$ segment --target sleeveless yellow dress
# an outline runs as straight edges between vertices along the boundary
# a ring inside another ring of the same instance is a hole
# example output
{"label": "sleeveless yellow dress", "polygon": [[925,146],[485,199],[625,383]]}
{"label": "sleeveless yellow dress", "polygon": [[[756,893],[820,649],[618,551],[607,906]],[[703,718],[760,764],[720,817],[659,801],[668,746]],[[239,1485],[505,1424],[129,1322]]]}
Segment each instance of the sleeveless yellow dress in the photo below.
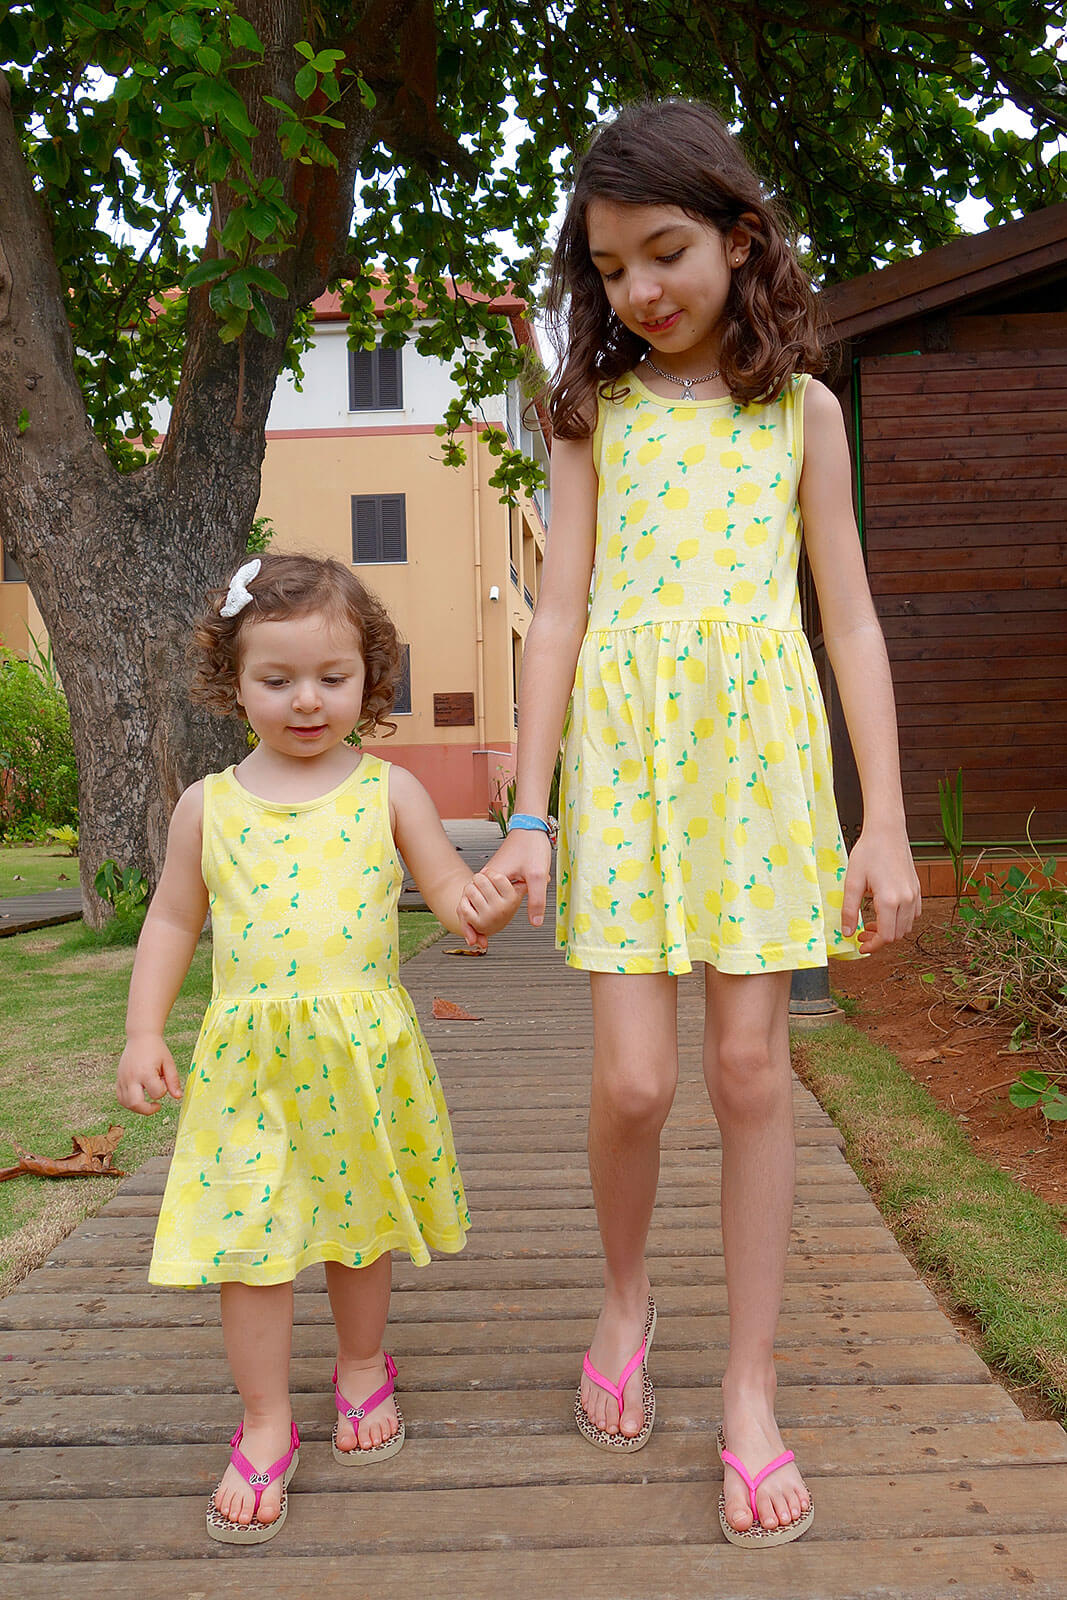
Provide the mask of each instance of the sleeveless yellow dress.
{"label": "sleeveless yellow dress", "polygon": [[459,1251],[470,1223],[443,1093],[410,1000],[398,979],[397,904],[403,875],[390,828],[387,764],[367,753],[342,785],[314,801],[284,804],[257,799],[241,786],[232,769],[205,778],[202,867],[212,915],[214,986],[188,1078],[148,1276],[153,1283],[184,1286],[233,1281],[264,1285],[290,1281],[304,1266],[328,1260],[359,1268],[390,1249],[406,1250],[417,1265],[429,1262],[429,1249]]}
{"label": "sleeveless yellow dress", "polygon": [[600,401],[592,452],[599,480],[594,593],[578,664],[563,753],[556,938],[572,967],[617,973],[688,972],[695,961],[735,975],[802,968],[861,953],[839,928],[846,857],[834,801],[827,721],[816,673],[801,622],[797,570],[802,528],[797,498],[802,459],[805,376],[795,376],[775,402],[742,406],[731,398],[683,401],[655,396],[632,371],[619,381],[626,397]]}

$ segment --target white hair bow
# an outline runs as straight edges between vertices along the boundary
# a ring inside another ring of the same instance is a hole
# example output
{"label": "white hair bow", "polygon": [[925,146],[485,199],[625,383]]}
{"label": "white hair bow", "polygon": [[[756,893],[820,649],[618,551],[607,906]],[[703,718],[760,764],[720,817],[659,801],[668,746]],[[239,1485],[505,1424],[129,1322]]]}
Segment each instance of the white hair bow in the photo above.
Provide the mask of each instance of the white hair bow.
{"label": "white hair bow", "polygon": [[220,617],[229,618],[237,615],[250,603],[253,597],[246,585],[256,577],[261,568],[261,561],[257,558],[241,566],[232,577],[225,602],[220,609]]}

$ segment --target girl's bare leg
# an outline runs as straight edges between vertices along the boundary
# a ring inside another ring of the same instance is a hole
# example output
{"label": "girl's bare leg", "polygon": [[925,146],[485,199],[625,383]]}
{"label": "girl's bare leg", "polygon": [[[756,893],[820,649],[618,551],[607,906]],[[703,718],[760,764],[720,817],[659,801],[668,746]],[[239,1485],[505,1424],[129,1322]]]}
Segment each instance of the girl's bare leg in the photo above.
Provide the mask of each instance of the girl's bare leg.
{"label": "girl's bare leg", "polygon": [[[292,1416],[289,1391],[289,1373],[293,1304],[292,1282],[273,1286],[255,1286],[236,1283],[221,1284],[221,1318],[227,1358],[244,1405],[244,1432],[239,1448],[256,1470],[264,1471],[286,1454],[290,1446]],[[253,1518],[254,1492],[232,1466],[228,1466],[214,1495],[216,1509],[227,1519],[247,1525]],[[257,1518],[266,1523],[277,1520],[283,1489],[279,1480],[264,1489]]]}
{"label": "girl's bare leg", "polygon": [[[354,1270],[337,1263],[326,1263],[327,1286],[338,1339],[338,1388],[355,1407],[387,1382],[383,1345],[391,1291],[391,1255],[387,1252],[371,1264]],[[367,1448],[385,1442],[399,1430],[395,1403],[391,1396],[358,1422],[358,1447]],[[352,1421],[338,1415],[337,1447],[344,1451],[356,1447],[357,1437]]]}
{"label": "girl's bare leg", "polygon": [[[782,1296],[795,1186],[795,1154],[788,1022],[789,972],[735,977],[706,968],[705,1076],[722,1138],[721,1220],[730,1324],[730,1345],[723,1382],[723,1426],[728,1447],[754,1474],[785,1449],[775,1419],[774,1341]],[[756,1493],[761,1524],[770,1529],[797,1519],[807,1507],[809,1497],[794,1463],[775,1473]],[[724,1485],[727,1519],[742,1532],[753,1524],[748,1494],[738,1474],[727,1466]]]}
{"label": "girl's bare leg", "polygon": [[[665,974],[637,975],[591,974],[594,1033],[594,1055],[589,1130],[589,1165],[604,1255],[605,1299],[590,1350],[591,1363],[614,1381],[642,1342],[650,1286],[643,1255],[658,1182],[660,1133],[674,1097],[677,1081],[676,979]],[[610,1433],[637,1434],[643,1422],[641,1371],[637,1371],[626,1386],[621,1420],[615,1400],[583,1375],[582,1404],[592,1422]]]}

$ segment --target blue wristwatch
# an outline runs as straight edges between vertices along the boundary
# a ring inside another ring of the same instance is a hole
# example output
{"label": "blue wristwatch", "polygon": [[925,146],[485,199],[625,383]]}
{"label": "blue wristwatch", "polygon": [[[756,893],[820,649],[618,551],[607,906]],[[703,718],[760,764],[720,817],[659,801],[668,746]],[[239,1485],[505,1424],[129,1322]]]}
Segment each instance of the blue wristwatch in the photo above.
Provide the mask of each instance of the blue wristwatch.
{"label": "blue wristwatch", "polygon": [[508,833],[514,830],[525,831],[538,831],[546,834],[551,845],[556,845],[558,833],[558,827],[550,820],[543,819],[526,813],[513,813],[508,821],[507,828]]}

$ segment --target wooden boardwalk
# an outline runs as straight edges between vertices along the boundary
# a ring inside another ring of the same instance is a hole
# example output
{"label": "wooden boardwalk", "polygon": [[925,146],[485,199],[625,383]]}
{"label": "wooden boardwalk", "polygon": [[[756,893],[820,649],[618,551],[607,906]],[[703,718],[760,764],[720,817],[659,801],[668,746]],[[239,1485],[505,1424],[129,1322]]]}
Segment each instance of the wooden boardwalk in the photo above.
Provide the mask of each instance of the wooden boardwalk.
{"label": "wooden boardwalk", "polygon": [[[336,1600],[390,1593],[467,1600],[695,1600],[799,1600],[803,1597],[989,1600],[1067,1596],[1067,1436],[1056,1424],[1028,1422],[919,1283],[841,1153],[839,1136],[808,1093],[795,1089],[800,1156],[795,1236],[779,1342],[780,1418],[815,1495],[816,1523],[800,1544],[757,1554],[724,1543],[715,1512],[720,1476],[712,1435],[728,1329],[716,1208],[718,1144],[696,1061],[700,981],[682,982],[684,1078],[666,1133],[660,1202],[650,1244],[660,1322],[651,1366],[660,1409],[647,1450],[618,1460],[590,1449],[572,1428],[573,1388],[597,1308],[599,1264],[583,1151],[589,1049],[588,984],[562,968],[548,936],[517,922],[482,961],[451,957],[448,937],[404,968],[446,1083],[476,1226],[466,1252],[420,1271],[398,1261],[390,1342],[398,1360],[410,1442],[393,1461],[346,1475],[332,1463],[331,1331],[321,1268],[299,1279],[292,1384],[304,1446],[286,1527],[273,1543],[248,1553],[208,1542],[202,1516],[240,1410],[223,1361],[215,1295],[150,1289],[144,1277],[165,1165],[156,1161],[124,1183],[109,1206],[56,1249],[50,1262],[0,1304],[0,1564],[0,1595],[32,1600],[109,1595],[151,1600]],[[434,993],[464,1004],[484,1021],[442,1024],[429,1017]]]}

